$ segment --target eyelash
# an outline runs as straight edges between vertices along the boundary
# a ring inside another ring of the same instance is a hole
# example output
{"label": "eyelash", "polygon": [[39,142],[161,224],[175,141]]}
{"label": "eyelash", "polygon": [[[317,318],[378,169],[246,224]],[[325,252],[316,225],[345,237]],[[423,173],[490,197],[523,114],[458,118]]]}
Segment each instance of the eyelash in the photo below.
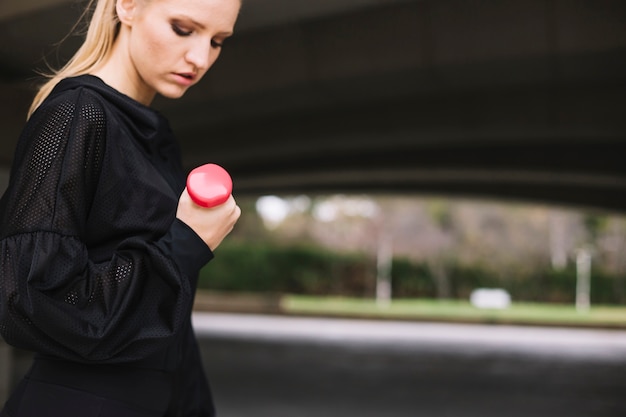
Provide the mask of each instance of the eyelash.
{"label": "eyelash", "polygon": [[185,37],[191,35],[192,32],[183,30],[182,28],[175,24],[172,24],[171,26],[173,31],[179,36]]}
{"label": "eyelash", "polygon": [[[179,36],[184,37],[190,36],[192,33],[192,31],[186,31],[182,29],[182,28],[175,24],[171,25],[173,31]],[[223,42],[219,42],[215,40],[211,40],[211,46],[215,48],[220,48],[223,46]]]}

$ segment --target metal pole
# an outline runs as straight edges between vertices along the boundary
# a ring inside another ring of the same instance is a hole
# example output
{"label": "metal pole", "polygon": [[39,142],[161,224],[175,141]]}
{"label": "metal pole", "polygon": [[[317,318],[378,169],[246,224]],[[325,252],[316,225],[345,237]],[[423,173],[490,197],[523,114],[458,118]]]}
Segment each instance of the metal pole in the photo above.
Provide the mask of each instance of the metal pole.
{"label": "metal pole", "polygon": [[391,238],[387,232],[382,228],[379,232],[377,256],[377,271],[376,294],[376,301],[378,306],[385,307],[389,305],[391,301],[392,290],[391,283],[391,275],[393,252]]}
{"label": "metal pole", "polygon": [[590,288],[591,266],[591,254],[589,250],[585,248],[577,250],[576,263],[577,276],[576,295],[576,308],[578,312],[587,312],[590,307]]}

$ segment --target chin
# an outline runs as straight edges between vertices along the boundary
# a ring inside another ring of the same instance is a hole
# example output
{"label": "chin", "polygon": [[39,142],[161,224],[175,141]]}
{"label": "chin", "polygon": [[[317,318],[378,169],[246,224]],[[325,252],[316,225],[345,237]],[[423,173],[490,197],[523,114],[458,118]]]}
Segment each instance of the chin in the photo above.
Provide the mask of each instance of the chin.
{"label": "chin", "polygon": [[166,98],[171,99],[176,99],[180,98],[184,95],[187,90],[175,90],[171,89],[173,90],[166,90],[159,92],[160,95]]}
{"label": "chin", "polygon": [[160,95],[166,98],[173,99],[177,99],[182,97],[186,93],[190,86],[183,86],[173,83],[166,82],[156,86],[156,92]]}

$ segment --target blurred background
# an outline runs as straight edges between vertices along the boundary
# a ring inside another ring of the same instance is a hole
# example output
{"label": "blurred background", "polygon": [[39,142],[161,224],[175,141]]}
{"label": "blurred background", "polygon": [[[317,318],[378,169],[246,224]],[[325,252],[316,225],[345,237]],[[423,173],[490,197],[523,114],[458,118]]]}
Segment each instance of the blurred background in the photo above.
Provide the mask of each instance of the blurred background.
{"label": "blurred background", "polygon": [[[221,58],[203,81],[180,100],[157,99],[154,106],[168,117],[181,142],[186,169],[211,161],[225,166],[234,178],[234,193],[243,210],[242,220],[201,275],[195,319],[222,416],[467,416],[512,415],[624,416],[626,409],[621,393],[626,386],[626,163],[626,3],[620,0],[244,0],[235,36],[227,41]],[[1,0],[0,11],[0,123],[0,188],[6,181],[13,150],[41,72],[64,63],[80,43],[81,34],[68,35],[86,3],[66,0]],[[29,354],[4,348],[4,392],[22,372]]]}

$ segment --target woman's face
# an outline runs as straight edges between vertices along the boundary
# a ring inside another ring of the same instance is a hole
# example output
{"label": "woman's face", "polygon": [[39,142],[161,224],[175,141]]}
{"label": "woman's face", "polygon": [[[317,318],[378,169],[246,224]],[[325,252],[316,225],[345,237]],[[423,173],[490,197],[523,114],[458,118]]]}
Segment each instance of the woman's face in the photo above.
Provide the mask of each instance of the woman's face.
{"label": "woman's face", "polygon": [[[134,85],[132,89],[140,101],[151,101],[156,92],[168,98],[180,98],[189,87],[197,83],[214,63],[219,56],[223,43],[233,32],[240,7],[240,0],[119,0],[118,5],[118,14],[127,30],[128,77]],[[129,6],[121,11],[130,15],[120,15],[120,3]]]}

